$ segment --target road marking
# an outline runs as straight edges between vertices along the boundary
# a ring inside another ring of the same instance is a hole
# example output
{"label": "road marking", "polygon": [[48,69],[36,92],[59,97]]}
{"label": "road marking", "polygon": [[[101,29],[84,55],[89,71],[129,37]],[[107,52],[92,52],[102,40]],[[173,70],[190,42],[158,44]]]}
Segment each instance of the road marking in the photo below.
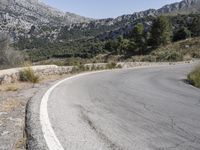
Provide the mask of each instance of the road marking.
{"label": "road marking", "polygon": [[72,79],[87,75],[103,72],[109,71],[107,70],[102,70],[104,71],[100,71],[85,73],[79,74],[65,79],[60,81],[54,85],[46,92],[42,98],[40,106],[40,122],[42,127],[42,131],[44,136],[44,138],[49,149],[50,150],[64,150],[64,149],[57,137],[53,129],[49,119],[48,112],[47,104],[48,104],[49,97],[53,90],[62,83]]}
{"label": "road marking", "polygon": [[[49,149],[50,150],[64,150],[64,149],[57,137],[54,131],[50,122],[48,114],[48,110],[47,106],[49,97],[53,90],[58,86],[64,82],[65,82],[72,79],[87,75],[95,74],[105,72],[111,71],[109,70],[100,70],[102,71],[97,71],[84,73],[73,76],[60,81],[54,85],[46,92],[42,98],[40,106],[40,122],[42,127],[42,131],[44,136],[44,138]],[[143,68],[157,67],[164,66],[170,66],[168,65],[160,65],[156,66],[140,66],[132,68],[128,68],[124,70],[129,70]],[[118,70],[122,70],[120,69],[115,69]]]}

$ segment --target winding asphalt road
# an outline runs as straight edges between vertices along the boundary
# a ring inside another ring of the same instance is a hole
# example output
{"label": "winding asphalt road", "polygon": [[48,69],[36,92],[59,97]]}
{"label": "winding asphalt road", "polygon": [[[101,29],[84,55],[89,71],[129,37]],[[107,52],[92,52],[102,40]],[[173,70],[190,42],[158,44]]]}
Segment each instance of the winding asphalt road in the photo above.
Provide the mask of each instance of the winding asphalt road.
{"label": "winding asphalt road", "polygon": [[186,64],[182,65],[153,67],[123,70],[108,71],[99,73],[90,74],[67,80],[56,87],[51,93],[48,102],[48,113],[51,125],[55,133],[63,148],[67,150],[104,150],[108,149],[115,150],[187,150],[200,150],[200,90],[185,83],[184,80],[188,72],[193,68],[194,64]]}

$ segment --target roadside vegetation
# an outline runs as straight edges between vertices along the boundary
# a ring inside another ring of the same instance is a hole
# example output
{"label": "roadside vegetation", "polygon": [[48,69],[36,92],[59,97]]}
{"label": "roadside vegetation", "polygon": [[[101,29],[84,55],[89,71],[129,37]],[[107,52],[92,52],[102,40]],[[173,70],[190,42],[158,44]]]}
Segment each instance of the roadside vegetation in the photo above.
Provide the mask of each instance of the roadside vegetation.
{"label": "roadside vegetation", "polygon": [[80,64],[76,66],[74,66],[71,73],[78,73],[88,71],[95,71],[100,70],[115,69],[119,69],[123,67],[121,65],[116,63],[117,62],[108,62],[110,63],[98,64],[93,64],[95,63],[91,64]]}
{"label": "roadside vegetation", "polygon": [[[53,41],[48,40],[48,38],[31,36],[30,38],[20,37],[17,43],[11,44],[7,36],[0,36],[0,69],[9,68],[19,66],[23,66],[24,61],[29,61],[35,65],[45,64],[53,64],[61,66],[79,66],[80,70],[82,70],[81,65],[92,63],[104,63],[126,61],[148,61],[152,62],[165,61],[171,61],[169,62],[190,60],[194,58],[200,58],[200,48],[199,50],[200,42],[200,14],[191,14],[189,15],[166,16],[152,17],[147,17],[136,21],[130,29],[130,31],[123,34],[115,35],[113,30],[114,37],[100,39],[98,34],[101,33],[101,34],[111,30],[106,28],[96,29],[84,29],[84,31],[79,31],[79,29],[68,31],[68,27],[63,27],[57,40]],[[79,34],[83,35],[81,39],[77,38]]]}
{"label": "roadside vegetation", "polygon": [[190,83],[195,86],[199,88],[200,88],[200,65],[199,65],[188,75],[188,79],[189,83]]}
{"label": "roadside vegetation", "polygon": [[34,83],[39,83],[40,79],[39,76],[34,73],[33,69],[32,69],[28,67],[28,68],[25,69],[19,72],[20,80],[20,81],[25,82],[30,82],[36,84]]}
{"label": "roadside vegetation", "polygon": [[16,84],[11,84],[13,85],[6,86],[8,87],[4,90],[9,91],[18,91],[19,89],[18,85],[17,87]]}
{"label": "roadside vegetation", "polygon": [[1,33],[0,34],[0,69],[8,68],[11,67],[20,66],[24,61],[24,57],[21,51],[14,50],[14,48],[10,46],[10,43],[9,36],[5,34]]}

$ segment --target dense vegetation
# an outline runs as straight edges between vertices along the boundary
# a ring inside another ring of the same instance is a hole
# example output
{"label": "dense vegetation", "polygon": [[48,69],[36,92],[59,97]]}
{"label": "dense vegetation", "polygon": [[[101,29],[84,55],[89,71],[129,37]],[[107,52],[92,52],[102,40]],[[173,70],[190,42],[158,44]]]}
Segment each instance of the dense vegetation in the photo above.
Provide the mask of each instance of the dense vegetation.
{"label": "dense vegetation", "polygon": [[[113,56],[118,56],[121,58],[125,59],[133,57],[141,57],[146,58],[143,60],[156,61],[173,61],[182,60],[189,54],[191,58],[194,57],[199,58],[198,49],[190,53],[184,51],[188,51],[187,46],[183,48],[185,50],[177,51],[173,46],[178,44],[174,43],[179,41],[200,36],[200,15],[196,14],[189,15],[165,16],[160,16],[156,18],[150,17],[145,18],[137,20],[133,23],[131,21],[129,25],[127,25],[127,21],[125,27],[122,27],[123,23],[122,21],[118,26],[121,27],[119,33],[116,26],[102,26],[91,23],[89,28],[80,29],[79,26],[75,27],[71,30],[66,26],[61,29],[57,40],[52,41],[47,38],[42,37],[40,38],[32,37],[28,39],[21,37],[18,43],[15,44],[15,47],[20,50],[24,50],[29,55],[29,59],[34,62],[51,59],[53,58],[64,59],[74,58],[75,59],[85,59],[89,60],[96,57],[101,54],[107,57],[112,55]],[[109,37],[102,38],[103,32],[105,35],[109,34],[113,34],[113,36],[108,38]],[[198,42],[193,44],[198,44],[199,41],[195,41]],[[165,47],[168,46],[167,49],[161,47]],[[192,45],[188,43],[191,48]],[[130,29],[131,25],[133,29]],[[127,29],[129,26],[129,31]],[[79,39],[76,37],[80,37]]]}
{"label": "dense vegetation", "polygon": [[188,76],[188,81],[193,85],[199,88],[200,88],[200,66],[197,66]]}

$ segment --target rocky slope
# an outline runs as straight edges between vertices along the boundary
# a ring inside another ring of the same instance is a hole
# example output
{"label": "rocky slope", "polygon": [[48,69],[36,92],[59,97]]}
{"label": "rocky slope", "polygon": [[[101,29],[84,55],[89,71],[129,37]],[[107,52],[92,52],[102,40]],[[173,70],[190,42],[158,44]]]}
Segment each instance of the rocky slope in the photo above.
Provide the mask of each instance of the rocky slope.
{"label": "rocky slope", "polygon": [[39,26],[44,25],[57,26],[64,25],[68,25],[74,23],[84,22],[88,22],[90,19],[83,17],[70,13],[65,13],[48,6],[45,4],[37,0],[0,0],[0,30],[10,30],[14,28],[19,30],[20,29],[30,29],[32,25]]}
{"label": "rocky slope", "polygon": [[[105,39],[106,37],[115,35],[116,34],[112,32],[115,32],[122,35],[123,34],[122,32],[126,29],[125,33],[126,32],[130,32],[129,31],[138,21],[138,20],[142,21],[142,18],[149,17],[155,17],[161,15],[169,15],[186,14],[184,15],[191,14],[196,14],[200,13],[200,0],[183,0],[183,1],[163,6],[162,8],[155,10],[157,9],[150,9],[145,11],[137,12],[127,15],[123,15],[116,18],[111,18],[98,20],[94,20],[88,23],[80,23],[72,25],[65,27],[67,31],[76,29],[85,30],[97,30],[103,33],[100,37]],[[147,26],[151,23],[145,20],[144,24]],[[104,30],[101,29],[103,28]]]}
{"label": "rocky slope", "polygon": [[119,22],[124,22],[133,21],[144,17],[151,16],[166,15],[172,15],[183,14],[200,13],[200,0],[183,0],[183,1],[167,5],[166,5],[159,9],[158,10],[154,9],[150,9],[145,11],[138,12],[132,13],[134,14],[124,15],[120,16],[114,19],[107,19],[100,21],[95,21],[97,25],[98,24],[105,25],[105,24],[110,25],[115,24]]}
{"label": "rocky slope", "polygon": [[[153,17],[160,15],[174,15],[181,14],[200,13],[200,0],[183,0],[183,1],[167,5],[157,10],[151,9],[127,15],[123,15],[116,18],[110,18],[106,19],[94,20],[83,17],[70,13],[65,13],[48,6],[45,4],[36,0],[0,0],[0,31],[8,31],[13,39],[16,39],[21,36],[25,37],[29,37],[34,35],[36,37],[43,37],[53,39],[65,39],[69,40],[74,39],[88,37],[93,37],[97,36],[104,39],[110,37],[115,37],[116,34],[122,34],[131,30],[135,23],[139,20],[141,21],[144,18],[148,16]],[[147,27],[151,22],[144,22]]]}

